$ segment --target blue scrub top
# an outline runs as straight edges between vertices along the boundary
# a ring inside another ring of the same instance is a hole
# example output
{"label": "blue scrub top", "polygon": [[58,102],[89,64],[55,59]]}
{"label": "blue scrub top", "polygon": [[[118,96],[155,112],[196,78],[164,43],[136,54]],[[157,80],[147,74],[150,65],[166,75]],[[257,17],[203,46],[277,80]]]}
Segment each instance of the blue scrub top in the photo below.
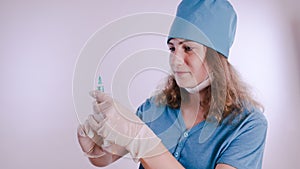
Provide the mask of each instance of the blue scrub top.
{"label": "blue scrub top", "polygon": [[[174,157],[187,169],[214,169],[218,163],[224,163],[239,169],[262,169],[262,161],[267,129],[267,121],[264,115],[259,110],[247,111],[245,110],[230,123],[226,123],[230,119],[229,115],[219,126],[217,126],[211,136],[204,140],[204,142],[200,140],[200,135],[206,125],[205,120],[188,130],[186,128],[180,109],[173,109],[167,106],[157,106],[153,97],[147,100],[137,109],[137,114],[154,132],[161,139],[163,143]],[[143,169],[142,164],[139,169]]]}

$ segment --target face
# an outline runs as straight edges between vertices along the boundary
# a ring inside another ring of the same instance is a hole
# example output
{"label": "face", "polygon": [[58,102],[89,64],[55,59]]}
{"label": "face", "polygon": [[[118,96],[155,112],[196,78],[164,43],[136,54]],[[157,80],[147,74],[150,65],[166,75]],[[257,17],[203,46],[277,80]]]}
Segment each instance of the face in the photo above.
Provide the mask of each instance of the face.
{"label": "face", "polygon": [[170,56],[169,61],[171,69],[175,77],[175,79],[179,87],[187,88],[188,87],[194,87],[198,85],[198,84],[206,79],[208,75],[206,68],[206,64],[205,59],[204,61],[206,51],[206,47],[198,43],[191,41],[190,41],[183,39],[174,38],[169,41],[168,44],[171,53]]}

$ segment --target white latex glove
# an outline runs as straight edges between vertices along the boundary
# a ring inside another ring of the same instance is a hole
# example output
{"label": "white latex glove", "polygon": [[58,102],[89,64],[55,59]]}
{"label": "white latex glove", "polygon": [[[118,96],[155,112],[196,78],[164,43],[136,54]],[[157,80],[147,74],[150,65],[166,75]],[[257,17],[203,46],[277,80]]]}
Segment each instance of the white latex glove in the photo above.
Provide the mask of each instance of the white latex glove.
{"label": "white latex glove", "polygon": [[97,121],[93,115],[89,116],[88,122],[92,129],[96,131],[104,140],[121,146],[127,149],[135,160],[142,158],[151,157],[162,153],[168,150],[161,144],[161,141],[149,127],[133,113],[120,104],[115,101],[108,95],[99,91],[93,91],[89,94],[96,99],[94,106],[94,111],[98,111],[98,113],[102,113],[105,118],[101,121]]}
{"label": "white latex glove", "polygon": [[128,153],[126,149],[125,148],[115,144],[111,144],[108,146],[103,147],[103,138],[96,134],[86,121],[85,122],[85,123],[81,125],[78,126],[77,133],[78,140],[83,152],[84,152],[84,155],[90,158],[97,158],[101,157],[101,163],[102,163],[107,165],[111,163],[112,155],[116,155],[123,156]]}
{"label": "white latex glove", "polygon": [[[102,145],[103,141],[103,139],[96,134],[94,134],[91,128],[87,122],[87,121],[83,124],[78,126],[77,133],[79,143],[85,155],[90,158],[97,158],[102,156],[106,154],[105,153],[102,149],[95,149],[96,145]],[[93,133],[93,135],[92,136],[88,133]]]}

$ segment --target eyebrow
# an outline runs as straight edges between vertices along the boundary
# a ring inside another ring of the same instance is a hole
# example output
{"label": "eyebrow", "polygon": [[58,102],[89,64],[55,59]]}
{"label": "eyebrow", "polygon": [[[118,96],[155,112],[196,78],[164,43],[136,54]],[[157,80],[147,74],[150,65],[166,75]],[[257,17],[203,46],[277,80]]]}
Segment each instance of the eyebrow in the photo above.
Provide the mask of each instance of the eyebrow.
{"label": "eyebrow", "polygon": [[[190,40],[182,40],[184,41],[180,41],[179,44],[180,45],[186,42],[193,42]],[[167,43],[167,44],[174,45],[174,44],[170,42],[171,40],[168,42]]]}

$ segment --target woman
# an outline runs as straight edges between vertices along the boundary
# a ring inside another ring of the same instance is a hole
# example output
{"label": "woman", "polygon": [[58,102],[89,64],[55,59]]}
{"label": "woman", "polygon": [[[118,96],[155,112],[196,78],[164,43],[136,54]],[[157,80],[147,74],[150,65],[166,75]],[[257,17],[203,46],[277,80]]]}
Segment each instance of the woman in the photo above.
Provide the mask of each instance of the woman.
{"label": "woman", "polygon": [[[236,14],[229,2],[224,0],[195,0],[189,1],[183,0],[177,9],[177,17],[174,21],[168,39],[168,43],[170,51],[170,65],[172,72],[163,90],[148,100],[138,108],[136,115],[130,112],[107,95],[95,90],[91,94],[96,100],[94,107],[96,113],[101,113],[105,116],[104,120],[97,119],[96,115],[91,115],[83,127],[78,128],[78,138],[83,151],[89,156],[92,163],[97,166],[105,166],[113,162],[129,152],[134,159],[141,162],[140,168],[169,168],[175,169],[179,168],[228,169],[239,168],[252,169],[261,168],[267,127],[267,122],[262,113],[263,107],[252,98],[236,72],[227,59],[234,37],[236,25]],[[95,135],[91,140],[87,135],[88,131],[93,131]],[[103,140],[110,142],[110,147],[102,147]]]}

